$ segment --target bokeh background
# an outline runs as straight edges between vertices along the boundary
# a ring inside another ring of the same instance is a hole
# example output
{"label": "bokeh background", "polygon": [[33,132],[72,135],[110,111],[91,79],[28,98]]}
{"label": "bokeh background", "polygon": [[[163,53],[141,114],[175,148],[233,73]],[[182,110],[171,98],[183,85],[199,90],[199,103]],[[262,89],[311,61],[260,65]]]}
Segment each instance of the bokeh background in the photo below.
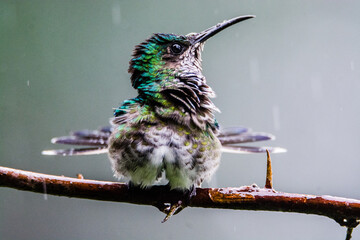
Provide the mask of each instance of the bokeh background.
{"label": "bokeh background", "polygon": [[[92,129],[107,125],[113,109],[124,100],[136,96],[136,91],[131,87],[127,68],[133,47],[155,32],[186,34],[200,31],[226,19],[241,15],[253,14],[258,17],[231,27],[207,42],[203,55],[203,69],[209,83],[217,93],[216,104],[223,112],[216,117],[222,126],[244,125],[258,131],[271,132],[278,138],[267,145],[287,147],[288,153],[273,155],[274,186],[278,191],[339,196],[360,199],[360,161],[359,157],[360,137],[360,1],[198,1],[52,1],[44,0],[20,1],[0,0],[0,165],[50,174],[72,176],[81,173],[87,178],[114,181],[106,155],[78,157],[50,157],[40,155],[42,150],[57,147],[50,144],[51,137],[67,134],[71,130]],[[59,197],[0,188],[0,239],[248,239],[344,239],[346,230],[330,219],[319,216],[285,213],[188,208],[165,224],[160,223],[164,215],[153,207]],[[253,183],[263,186],[265,179],[265,155],[234,155],[225,153],[217,174],[207,186],[218,187],[249,185]],[[355,228],[352,239],[360,239],[360,230]]]}

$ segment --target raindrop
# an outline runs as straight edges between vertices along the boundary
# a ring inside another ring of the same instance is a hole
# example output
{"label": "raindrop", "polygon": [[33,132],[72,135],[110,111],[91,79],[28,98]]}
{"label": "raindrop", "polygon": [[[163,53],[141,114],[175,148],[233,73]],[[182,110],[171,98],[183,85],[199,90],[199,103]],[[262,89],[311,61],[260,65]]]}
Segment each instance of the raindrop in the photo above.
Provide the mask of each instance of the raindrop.
{"label": "raindrop", "polygon": [[350,61],[350,68],[353,72],[355,70],[355,66],[354,61]]}
{"label": "raindrop", "polygon": [[278,105],[274,105],[272,108],[273,118],[274,128],[276,131],[280,130],[280,114],[279,107]]}
{"label": "raindrop", "polygon": [[47,194],[47,190],[45,180],[43,183],[43,188],[44,194],[43,197],[44,195],[44,200],[48,200]]}
{"label": "raindrop", "polygon": [[259,83],[259,76],[260,78],[259,69],[259,64],[257,59],[255,58],[254,58],[250,60],[250,75],[251,81],[255,84]]}
{"label": "raindrop", "polygon": [[316,100],[321,100],[323,97],[323,92],[322,79],[319,77],[312,77],[311,80],[311,87],[313,98]]}
{"label": "raindrop", "polygon": [[114,25],[119,25],[121,21],[121,17],[120,4],[117,2],[115,2],[112,7],[112,20]]}

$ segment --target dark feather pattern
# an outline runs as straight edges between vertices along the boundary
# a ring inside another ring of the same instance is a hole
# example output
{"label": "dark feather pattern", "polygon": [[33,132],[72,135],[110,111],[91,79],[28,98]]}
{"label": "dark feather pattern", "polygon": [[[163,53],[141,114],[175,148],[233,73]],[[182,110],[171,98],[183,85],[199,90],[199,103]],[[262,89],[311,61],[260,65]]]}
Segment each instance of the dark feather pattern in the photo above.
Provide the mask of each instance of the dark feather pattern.
{"label": "dark feather pattern", "polygon": [[236,144],[250,142],[254,142],[261,141],[272,140],[276,138],[273,135],[265,133],[245,133],[247,132],[236,135],[228,136],[218,137],[222,144],[223,145]]}
{"label": "dark feather pattern", "polygon": [[106,131],[98,130],[84,130],[72,132],[71,135],[81,138],[93,138],[97,139],[101,138],[106,139],[110,136],[111,132],[111,128],[107,128]]}
{"label": "dark feather pattern", "polygon": [[186,92],[186,94],[194,103],[195,104],[199,107],[200,107],[200,100],[198,96],[199,94],[199,90],[196,88],[194,89],[190,86],[185,85],[179,89],[183,90],[182,91]]}
{"label": "dark feather pattern", "polygon": [[184,91],[183,88],[177,88],[175,89],[165,89],[162,91],[161,92],[168,100],[174,102],[178,102],[180,106],[185,107],[189,111],[195,113],[198,108],[193,104],[199,105],[195,103],[195,100]]}
{"label": "dark feather pattern", "polygon": [[179,96],[175,94],[170,92],[169,95],[172,98],[168,99],[173,101],[171,102],[177,102],[178,104],[176,105],[181,106],[182,106],[186,111],[195,113],[195,111],[186,101],[186,97],[185,100],[180,97]]}
{"label": "dark feather pattern", "polygon": [[222,137],[238,135],[246,132],[250,132],[251,130],[251,129],[244,127],[227,127],[229,128],[221,129],[221,130],[218,136],[218,137]]}
{"label": "dark feather pattern", "polygon": [[107,146],[107,138],[105,141],[104,138],[93,138],[89,137],[85,138],[86,137],[68,136],[63,136],[65,137],[61,137],[53,138],[51,141],[52,143],[57,144],[75,145],[90,146]]}

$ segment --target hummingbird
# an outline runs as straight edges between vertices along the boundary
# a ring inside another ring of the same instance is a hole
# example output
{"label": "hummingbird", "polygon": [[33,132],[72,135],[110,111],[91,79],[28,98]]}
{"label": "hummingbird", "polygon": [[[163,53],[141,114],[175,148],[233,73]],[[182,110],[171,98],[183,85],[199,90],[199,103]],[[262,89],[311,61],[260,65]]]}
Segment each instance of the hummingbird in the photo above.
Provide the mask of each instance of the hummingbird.
{"label": "hummingbird", "polygon": [[193,192],[193,188],[201,186],[204,180],[209,180],[219,166],[222,152],[245,153],[262,153],[268,150],[272,152],[282,152],[286,149],[271,147],[244,146],[239,144],[274,139],[273,135],[265,133],[253,132],[249,129],[244,127],[236,127],[221,129],[215,117],[215,112],[219,111],[211,99],[215,97],[215,93],[207,83],[202,71],[202,63],[201,54],[206,41],[225,29],[235,24],[255,17],[251,15],[246,15],[227,20],[198,33],[191,33],[183,35],[156,33],[135,47],[129,66],[132,87],[136,89],[138,93],[137,97],[123,101],[122,105],[114,110],[114,115],[111,121],[111,126],[92,131],[86,130],[72,132],[70,136],[53,138],[51,143],[88,146],[61,150],[48,150],[41,152],[45,155],[82,155],[107,153],[115,176],[120,179],[128,179],[135,186],[145,188],[154,185],[160,178],[165,178],[170,189]]}

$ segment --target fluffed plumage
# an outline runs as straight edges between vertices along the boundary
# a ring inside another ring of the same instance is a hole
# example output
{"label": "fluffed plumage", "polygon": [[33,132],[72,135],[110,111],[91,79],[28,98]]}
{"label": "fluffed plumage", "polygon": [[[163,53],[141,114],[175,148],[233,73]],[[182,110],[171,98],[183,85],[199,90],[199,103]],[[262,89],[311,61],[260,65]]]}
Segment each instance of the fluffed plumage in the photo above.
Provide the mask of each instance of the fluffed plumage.
{"label": "fluffed plumage", "polygon": [[171,188],[184,190],[199,186],[215,172],[219,164],[222,151],[240,153],[258,153],[267,151],[274,152],[281,152],[285,149],[268,147],[254,147],[244,146],[240,144],[275,139],[271,134],[251,132],[248,128],[238,127],[220,130],[214,114],[218,110],[211,100],[215,95],[202,73],[201,64],[201,54],[205,41],[224,29],[236,23],[254,17],[244,16],[225,21],[200,33],[193,33],[186,35],[165,34],[159,33],[153,35],[142,43],[136,46],[130,64],[129,70],[132,85],[138,92],[138,96],[132,99],[127,100],[118,108],[114,112],[114,117],[111,122],[112,126],[93,131],[88,130],[73,132],[71,136],[54,138],[51,143],[80,145],[87,147],[64,150],[47,150],[42,153],[46,155],[82,155],[108,153],[116,177],[124,177],[129,179],[136,185],[143,187],[150,186],[161,177],[164,172]]}

